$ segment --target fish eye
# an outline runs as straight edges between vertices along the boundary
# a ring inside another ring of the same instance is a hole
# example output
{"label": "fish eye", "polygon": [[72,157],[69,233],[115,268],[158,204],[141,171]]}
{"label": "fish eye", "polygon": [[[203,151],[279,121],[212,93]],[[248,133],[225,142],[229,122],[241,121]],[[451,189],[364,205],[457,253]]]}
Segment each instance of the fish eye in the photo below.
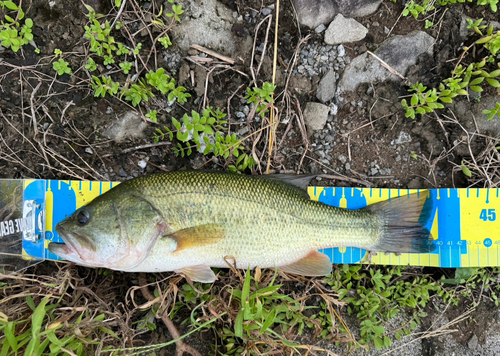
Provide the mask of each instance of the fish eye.
{"label": "fish eye", "polygon": [[88,211],[86,210],[81,210],[77,215],[77,219],[78,225],[83,226],[85,226],[88,222],[90,218],[90,215]]}

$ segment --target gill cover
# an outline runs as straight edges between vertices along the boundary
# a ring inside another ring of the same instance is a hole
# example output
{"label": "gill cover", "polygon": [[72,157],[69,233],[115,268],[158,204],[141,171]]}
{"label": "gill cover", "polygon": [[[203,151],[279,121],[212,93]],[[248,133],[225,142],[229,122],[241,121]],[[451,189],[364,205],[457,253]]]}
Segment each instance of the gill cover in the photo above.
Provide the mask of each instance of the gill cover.
{"label": "gill cover", "polygon": [[137,266],[147,257],[158,239],[166,230],[166,225],[161,215],[151,203],[141,197],[121,192],[121,194],[105,194],[97,198],[86,206],[78,210],[72,215],[57,225],[56,230],[64,241],[65,247],[55,245],[51,250],[62,257],[83,265],[97,267],[104,267],[112,269],[128,270]]}

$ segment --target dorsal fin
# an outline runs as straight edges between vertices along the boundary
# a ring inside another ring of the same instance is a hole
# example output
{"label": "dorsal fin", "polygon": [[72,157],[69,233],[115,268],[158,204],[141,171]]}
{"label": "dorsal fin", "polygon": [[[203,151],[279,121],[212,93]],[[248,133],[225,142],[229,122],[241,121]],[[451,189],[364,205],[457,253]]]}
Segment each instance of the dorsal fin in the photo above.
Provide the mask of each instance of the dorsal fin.
{"label": "dorsal fin", "polygon": [[309,184],[311,180],[319,175],[316,174],[299,174],[301,175],[294,174],[290,174],[275,174],[263,175],[262,178],[273,180],[281,182],[292,185],[306,191]]}

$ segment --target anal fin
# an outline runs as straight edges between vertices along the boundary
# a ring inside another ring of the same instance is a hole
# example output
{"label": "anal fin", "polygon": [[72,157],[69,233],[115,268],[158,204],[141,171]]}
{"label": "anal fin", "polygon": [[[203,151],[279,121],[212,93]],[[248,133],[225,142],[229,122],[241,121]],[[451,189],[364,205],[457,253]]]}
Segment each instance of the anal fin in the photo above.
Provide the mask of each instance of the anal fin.
{"label": "anal fin", "polygon": [[185,267],[175,271],[176,272],[184,275],[189,278],[193,281],[205,283],[212,283],[215,281],[216,277],[214,273],[210,267],[206,265],[198,265],[194,266]]}
{"label": "anal fin", "polygon": [[324,276],[330,274],[332,270],[332,264],[329,257],[324,254],[317,251],[311,251],[310,253],[301,259],[288,265],[280,267],[281,270],[285,272],[290,273],[307,276]]}

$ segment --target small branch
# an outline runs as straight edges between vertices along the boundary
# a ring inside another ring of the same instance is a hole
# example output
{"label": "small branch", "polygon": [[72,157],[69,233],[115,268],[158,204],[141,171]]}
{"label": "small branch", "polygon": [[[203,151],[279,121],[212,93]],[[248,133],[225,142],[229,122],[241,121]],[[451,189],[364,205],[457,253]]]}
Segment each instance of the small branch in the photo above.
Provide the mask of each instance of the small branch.
{"label": "small branch", "polygon": [[216,52],[196,44],[192,44],[191,47],[197,50],[205,53],[209,55],[219,59],[232,65],[234,65],[236,61],[231,58],[220,54]]}

